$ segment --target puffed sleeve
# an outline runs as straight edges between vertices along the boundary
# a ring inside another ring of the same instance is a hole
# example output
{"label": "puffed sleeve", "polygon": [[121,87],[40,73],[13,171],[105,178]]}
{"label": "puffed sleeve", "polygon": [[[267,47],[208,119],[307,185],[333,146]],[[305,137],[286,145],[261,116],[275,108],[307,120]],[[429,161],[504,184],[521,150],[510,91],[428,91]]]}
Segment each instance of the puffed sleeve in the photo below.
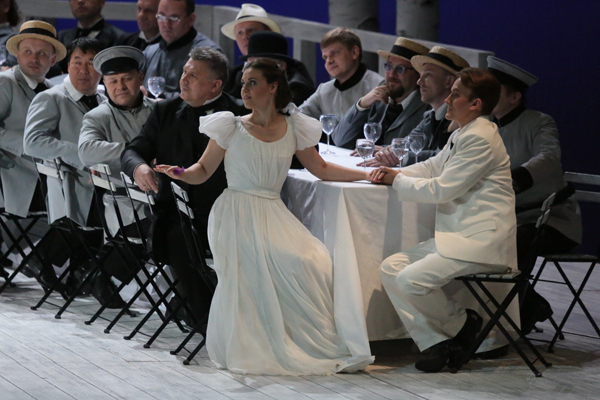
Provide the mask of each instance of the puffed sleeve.
{"label": "puffed sleeve", "polygon": [[300,150],[317,145],[322,135],[322,126],[320,121],[299,112],[293,112],[289,118],[292,124],[294,134],[296,138],[296,150]]}
{"label": "puffed sleeve", "polygon": [[212,139],[216,141],[219,146],[224,149],[228,148],[230,140],[233,135],[235,130],[236,118],[232,112],[225,111],[211,114],[211,115],[200,117],[199,132],[205,134]]}

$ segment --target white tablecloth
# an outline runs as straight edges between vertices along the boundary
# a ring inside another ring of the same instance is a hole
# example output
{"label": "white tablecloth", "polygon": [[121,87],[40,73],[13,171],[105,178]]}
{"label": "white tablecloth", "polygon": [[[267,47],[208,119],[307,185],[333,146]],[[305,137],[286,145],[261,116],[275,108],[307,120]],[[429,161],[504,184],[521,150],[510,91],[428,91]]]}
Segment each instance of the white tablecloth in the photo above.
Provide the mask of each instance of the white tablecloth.
{"label": "white tablecloth", "polygon": [[[290,209],[316,237],[322,241],[333,256],[334,274],[334,300],[336,317],[349,312],[355,316],[365,314],[365,325],[346,328],[351,332],[341,333],[346,337],[356,338],[357,342],[364,339],[367,334],[370,341],[406,337],[406,332],[382,287],[378,272],[381,261],[391,255],[432,237],[435,217],[435,205],[399,202],[395,190],[388,186],[373,185],[367,182],[346,183],[321,181],[307,171],[290,170],[281,195]],[[354,168],[361,158],[349,156],[350,150],[331,147],[336,155],[323,155],[325,160]]]}

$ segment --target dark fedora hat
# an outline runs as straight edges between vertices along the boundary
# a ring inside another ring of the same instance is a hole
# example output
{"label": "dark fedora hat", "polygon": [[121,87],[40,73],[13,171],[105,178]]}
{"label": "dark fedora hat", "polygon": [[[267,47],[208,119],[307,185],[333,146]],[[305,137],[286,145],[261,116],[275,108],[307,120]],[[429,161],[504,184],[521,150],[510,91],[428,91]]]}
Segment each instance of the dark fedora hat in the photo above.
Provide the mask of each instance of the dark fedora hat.
{"label": "dark fedora hat", "polygon": [[279,33],[268,31],[259,31],[251,35],[248,44],[248,54],[239,58],[242,60],[246,60],[251,57],[263,57],[277,59],[285,61],[289,65],[294,64],[295,60],[287,56],[288,48],[287,40],[283,35]]}

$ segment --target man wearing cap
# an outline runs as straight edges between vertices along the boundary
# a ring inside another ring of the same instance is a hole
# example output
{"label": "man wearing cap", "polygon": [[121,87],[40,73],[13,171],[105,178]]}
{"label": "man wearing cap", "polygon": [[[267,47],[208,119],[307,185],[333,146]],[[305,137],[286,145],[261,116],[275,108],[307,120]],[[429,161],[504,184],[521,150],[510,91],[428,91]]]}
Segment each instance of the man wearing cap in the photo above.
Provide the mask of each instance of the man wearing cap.
{"label": "man wearing cap", "polygon": [[[552,209],[539,255],[568,252],[581,243],[582,228],[576,200],[568,197],[569,193],[564,178],[560,159],[561,155],[558,130],[553,119],[548,115],[527,109],[525,95],[528,88],[539,80],[535,76],[508,62],[492,56],[488,57],[488,69],[501,82],[501,95],[498,104],[494,109],[492,120],[497,124],[511,161],[511,169],[513,188],[516,194],[517,227],[517,246],[519,265],[524,265],[535,233],[535,224],[539,214],[539,205],[553,192],[557,193],[556,205]],[[526,294],[522,303],[521,316],[521,327],[525,333],[530,332],[535,323],[546,319],[553,313],[549,303],[531,288]]]}
{"label": "man wearing cap", "polygon": [[[143,95],[140,90],[144,75],[142,71],[144,60],[143,54],[140,50],[130,46],[117,46],[103,50],[94,57],[94,69],[102,75],[108,98],[97,107],[84,115],[78,145],[79,157],[84,165],[89,167],[101,163],[106,164],[110,167],[111,175],[120,181],[121,162],[120,157],[127,144],[131,142],[140,132],[156,102]],[[113,235],[117,233],[119,227],[111,199],[104,199],[106,221]],[[123,221],[126,226],[135,222],[134,217],[129,200],[119,204]],[[138,212],[142,210],[141,202]]]}
{"label": "man wearing cap", "polygon": [[[314,83],[303,63],[288,56],[288,46],[287,39],[281,34],[269,31],[262,31],[251,34],[248,44],[248,53],[239,59],[246,61],[251,61],[257,58],[269,58],[274,60],[282,69],[286,71],[286,75],[292,95],[292,102],[297,106],[301,105],[314,92],[315,88]],[[240,80],[235,83],[235,87],[232,90],[232,95],[237,98],[241,98],[241,74],[239,74]]]}
{"label": "man wearing cap", "polygon": [[[422,161],[438,153],[445,145],[451,133],[450,129],[451,121],[445,118],[448,107],[444,101],[450,94],[451,88],[457,77],[457,72],[469,66],[468,62],[455,53],[441,46],[434,46],[427,55],[416,55],[411,59],[411,63],[421,76],[417,82],[420,88],[421,100],[433,108],[425,113],[421,122],[411,133],[425,133],[427,140],[427,144],[419,154],[419,160]],[[389,146],[383,148],[375,154],[374,158],[366,164],[372,166],[397,166],[399,161]],[[405,166],[415,163],[414,153],[409,153]]]}
{"label": "man wearing cap", "polygon": [[[101,226],[98,207],[94,205],[94,192],[88,173],[78,155],[78,143],[83,117],[89,111],[95,108],[106,98],[96,92],[101,76],[93,67],[94,56],[102,50],[102,45],[98,40],[91,38],[79,38],[74,40],[69,48],[68,63],[68,74],[63,83],[37,95],[31,103],[27,116],[24,139],[24,148],[25,154],[45,160],[60,159],[65,169],[65,198],[63,196],[59,180],[47,177],[49,211],[49,219],[52,224],[65,216],[81,226]],[[92,294],[102,303],[106,302],[115,286],[106,275],[102,274],[95,279],[92,288]],[[88,266],[87,253],[79,246],[70,257],[70,262],[84,270]],[[99,248],[102,242],[102,236],[90,231],[85,238],[89,247]],[[122,307],[124,303],[120,297],[107,304],[112,308]],[[77,244],[78,240],[74,237],[70,244]],[[69,256],[66,252],[64,258]]]}
{"label": "man wearing cap", "polygon": [[496,126],[486,118],[497,103],[500,93],[500,84],[490,72],[476,68],[465,68],[459,72],[459,77],[453,85],[450,96],[445,100],[448,107],[446,118],[456,122],[458,126],[440,152],[427,160],[398,170],[386,166],[372,172],[372,181],[392,185],[397,192],[399,200],[437,204],[434,238],[428,240],[389,257],[381,263],[380,274],[384,288],[410,335],[421,351],[430,349],[429,353],[415,364],[416,369],[426,372],[438,372],[458,356],[462,357],[475,338],[482,325],[482,318],[473,310],[479,307],[463,283],[454,281],[455,277],[481,272],[494,273],[516,267],[516,220],[514,212],[515,198],[511,183],[509,158]]}
{"label": "man wearing cap", "polygon": [[[123,171],[134,180],[142,191],[154,191],[156,195],[155,216],[151,229],[152,250],[155,257],[171,266],[181,285],[179,289],[189,300],[198,320],[209,310],[210,298],[191,265],[170,184],[172,180],[164,174],[157,176],[151,167],[155,159],[156,164],[189,165],[197,161],[202,155],[209,141],[208,137],[199,132],[199,117],[220,111],[229,111],[236,115],[242,115],[249,112],[232,97],[222,91],[222,85],[227,80],[228,70],[227,58],[219,50],[206,47],[193,49],[185,66],[181,81],[181,96],[158,102],[143,127],[140,134],[131,141],[121,156],[121,166]],[[208,216],[213,203],[226,187],[225,169],[221,165],[208,181],[200,185],[189,185],[178,182],[188,193],[195,217],[196,226],[204,245],[208,250],[207,229]],[[194,322],[186,318],[188,325]]]}
{"label": "man wearing cap", "polygon": [[363,137],[363,125],[368,122],[374,122],[382,124],[382,135],[376,144],[389,145],[393,138],[406,136],[422,121],[423,113],[429,109],[429,105],[422,102],[419,95],[417,82],[419,75],[412,65],[410,60],[413,56],[426,54],[429,50],[428,48],[408,39],[400,37],[396,41],[390,52],[379,50],[378,55],[385,60],[386,80],[385,85],[375,87],[346,112],[332,135],[332,139],[337,146],[350,149],[354,149],[357,139]]}
{"label": "man wearing cap", "polygon": [[[226,24],[221,27],[221,32],[227,37],[236,41],[239,50],[243,56],[248,55],[249,38],[253,33],[261,31],[269,31],[281,33],[279,25],[271,19],[263,8],[254,4],[245,3],[241,5],[241,10],[237,15],[235,20]],[[224,87],[223,91],[228,93],[237,98],[241,98],[239,83],[241,80],[242,72],[245,63],[242,63],[231,69],[228,80]]]}
{"label": "man wearing cap", "polygon": [[319,85],[315,93],[300,106],[300,111],[305,114],[317,119],[323,114],[333,114],[341,118],[360,98],[382,83],[385,79],[380,75],[367,69],[365,65],[361,63],[362,55],[362,48],[360,39],[357,34],[346,28],[340,27],[330,31],[324,35],[321,41],[321,50],[327,72],[333,79]]}
{"label": "man wearing cap", "polygon": [[[3,161],[0,171],[5,210],[14,215],[26,217],[29,210],[40,211],[45,209],[45,195],[40,189],[37,171],[34,161],[24,155],[23,142],[27,112],[31,102],[36,95],[52,86],[51,82],[44,78],[53,64],[66,56],[66,48],[56,38],[56,30],[52,25],[41,21],[27,21],[21,27],[19,34],[10,38],[7,43],[8,52],[15,56],[18,63],[16,67],[0,74],[0,150],[0,154]],[[57,279],[54,273],[38,264],[36,260],[32,260],[24,270],[25,274],[36,278],[47,288]],[[51,257],[52,232],[45,237],[36,248],[44,256]]]}
{"label": "man wearing cap", "polygon": [[161,38],[157,21],[156,16],[158,9],[159,0],[137,0],[137,14],[136,18],[139,31],[132,33],[123,35],[120,39],[118,43],[120,45],[132,46],[143,51],[148,45],[155,44],[159,42]]}
{"label": "man wearing cap", "polygon": [[196,18],[194,0],[161,0],[158,7],[157,18],[161,39],[158,43],[150,45],[143,51],[147,61],[144,84],[146,88],[148,79],[155,76],[161,76],[165,78],[165,88],[163,94],[165,98],[176,97],[180,92],[179,82],[183,72],[183,68],[192,48],[199,47],[212,47],[220,50],[219,46],[207,37],[193,28]]}
{"label": "man wearing cap", "polygon": [[[122,30],[105,21],[101,14],[106,0],[69,0],[69,4],[73,15],[77,20],[77,27],[59,31],[58,38],[67,48],[75,39],[85,37],[97,39],[103,48],[115,46],[124,33]],[[63,72],[67,72],[67,62],[66,60],[59,64]]]}

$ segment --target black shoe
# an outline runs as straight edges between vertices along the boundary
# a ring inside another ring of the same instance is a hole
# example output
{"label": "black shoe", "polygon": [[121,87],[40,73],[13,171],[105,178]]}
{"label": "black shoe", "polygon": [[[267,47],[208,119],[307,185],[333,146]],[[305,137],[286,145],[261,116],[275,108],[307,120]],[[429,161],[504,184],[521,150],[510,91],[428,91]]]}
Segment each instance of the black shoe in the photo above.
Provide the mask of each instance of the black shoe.
{"label": "black shoe", "polygon": [[433,373],[441,371],[450,361],[455,359],[459,352],[459,347],[453,339],[451,339],[439,343],[431,347],[424,352],[424,356],[418,361],[415,364],[415,368],[423,372]]}
{"label": "black shoe", "polygon": [[122,309],[126,304],[119,294],[117,292],[113,297],[113,293],[118,289],[107,274],[99,270],[92,279],[90,284],[92,296],[107,308],[114,309]]}
{"label": "black shoe", "polygon": [[459,332],[454,338],[455,342],[459,345],[464,352],[468,350],[475,340],[477,336],[477,333],[481,330],[483,322],[482,317],[475,311],[470,309],[466,309],[467,317],[465,323]]}
{"label": "black shoe", "polygon": [[509,345],[505,345],[503,346],[498,348],[483,352],[475,353],[473,356],[474,359],[490,360],[495,359],[506,356],[508,353],[509,349]]}
{"label": "black shoe", "polygon": [[12,267],[13,263],[9,258],[4,258],[0,264],[0,267]]}
{"label": "black shoe", "polygon": [[553,311],[548,301],[545,299],[531,288],[528,288],[523,300],[522,306],[520,311],[521,323],[521,329],[523,336],[531,333],[536,323],[544,321],[553,315]]}

